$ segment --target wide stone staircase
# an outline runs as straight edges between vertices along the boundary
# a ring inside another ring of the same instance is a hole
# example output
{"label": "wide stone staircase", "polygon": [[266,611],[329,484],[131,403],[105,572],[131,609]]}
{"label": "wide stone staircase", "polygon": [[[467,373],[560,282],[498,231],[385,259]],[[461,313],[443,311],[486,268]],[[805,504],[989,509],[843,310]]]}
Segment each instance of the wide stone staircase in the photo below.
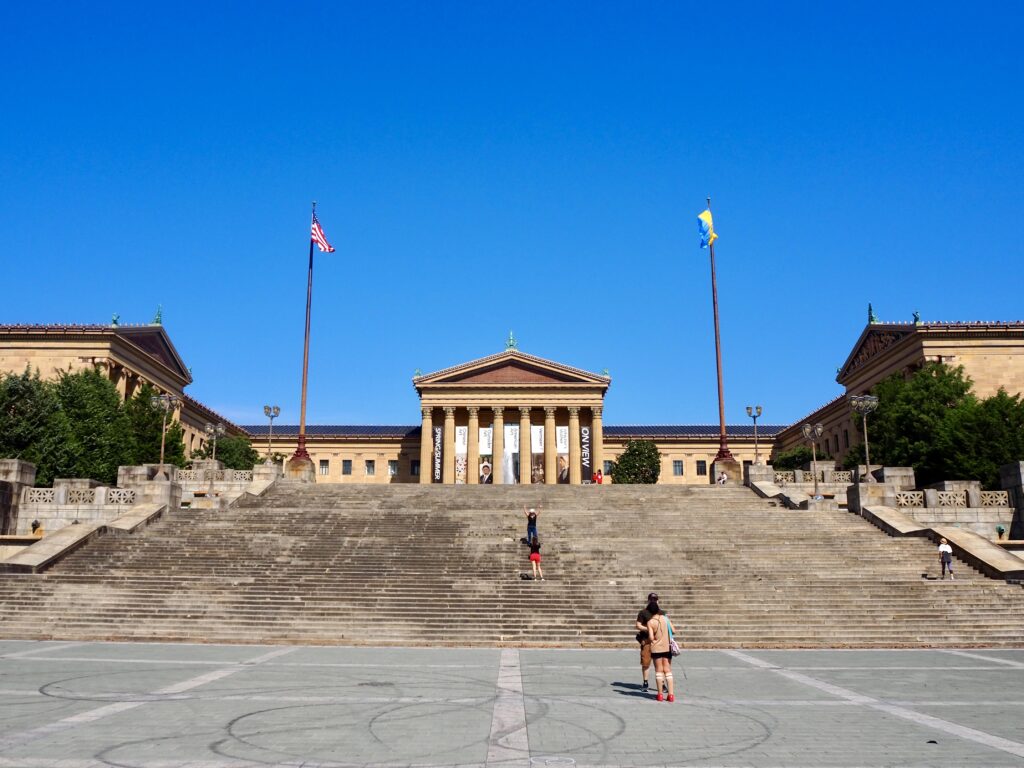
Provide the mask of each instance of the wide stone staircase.
{"label": "wide stone staircase", "polygon": [[[221,511],[179,509],[138,534],[95,539],[41,575],[0,574],[0,638],[30,638],[397,645],[631,646],[634,620],[648,591],[656,590],[688,647],[1012,646],[1024,642],[1024,588],[987,579],[958,562],[956,581],[938,581],[935,546],[926,540],[889,538],[866,521],[845,511],[787,511],[741,487],[301,485],[279,483],[264,496]],[[529,571],[522,505],[543,506],[539,524],[546,581],[523,581],[519,573]]]}

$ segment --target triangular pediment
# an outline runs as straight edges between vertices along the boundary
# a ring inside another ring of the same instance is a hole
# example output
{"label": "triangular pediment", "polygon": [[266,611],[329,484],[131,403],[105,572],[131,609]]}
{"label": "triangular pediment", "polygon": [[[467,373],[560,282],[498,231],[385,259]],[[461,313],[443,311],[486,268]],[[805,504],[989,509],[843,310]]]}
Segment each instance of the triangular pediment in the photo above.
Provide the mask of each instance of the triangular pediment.
{"label": "triangular pediment", "polygon": [[611,378],[522,353],[517,350],[507,350],[501,353],[414,378],[414,384],[419,390],[425,386],[444,385],[501,385],[564,385],[569,384],[608,387]]}
{"label": "triangular pediment", "polygon": [[890,348],[909,336],[914,332],[914,327],[873,324],[865,328],[850,354],[836,377],[837,382],[842,383],[853,373]]}
{"label": "triangular pediment", "polygon": [[176,350],[162,325],[150,325],[148,326],[123,326],[116,329],[117,335],[127,340],[164,366],[188,382],[192,381],[191,374]]}

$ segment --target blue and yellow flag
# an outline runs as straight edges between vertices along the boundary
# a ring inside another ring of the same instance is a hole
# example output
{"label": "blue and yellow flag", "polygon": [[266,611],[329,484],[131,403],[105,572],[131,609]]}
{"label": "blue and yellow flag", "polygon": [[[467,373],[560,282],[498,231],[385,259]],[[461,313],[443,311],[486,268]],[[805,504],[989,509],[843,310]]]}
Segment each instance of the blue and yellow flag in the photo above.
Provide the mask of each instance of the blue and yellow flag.
{"label": "blue and yellow flag", "polygon": [[701,238],[700,247],[705,248],[709,247],[718,236],[714,231],[712,215],[708,208],[697,216],[698,220],[699,233]]}

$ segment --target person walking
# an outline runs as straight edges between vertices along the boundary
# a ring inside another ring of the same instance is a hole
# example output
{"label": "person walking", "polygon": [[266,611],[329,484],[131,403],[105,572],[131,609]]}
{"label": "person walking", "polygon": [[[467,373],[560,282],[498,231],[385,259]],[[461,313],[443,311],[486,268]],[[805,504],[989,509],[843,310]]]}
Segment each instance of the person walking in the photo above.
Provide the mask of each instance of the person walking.
{"label": "person walking", "polygon": [[649,672],[652,662],[651,640],[648,631],[648,623],[658,611],[658,594],[652,591],[647,597],[647,605],[637,614],[635,626],[637,630],[636,639],[640,645],[640,662],[642,670],[642,691],[645,693],[649,692]]}
{"label": "person walking", "polygon": [[941,577],[944,581],[947,570],[949,574],[950,580],[956,580],[953,574],[952,561],[952,549],[945,538],[941,538],[938,549],[941,571]]}
{"label": "person walking", "polygon": [[533,508],[528,508],[524,505],[523,509],[527,520],[527,524],[526,543],[531,543],[533,539],[538,537],[537,522],[539,513],[543,507]]}
{"label": "person walking", "polygon": [[[659,607],[648,623],[648,631],[651,641],[652,658],[655,666],[655,675],[657,690],[656,701],[674,702],[674,681],[671,668],[670,624],[668,618]],[[664,685],[666,696],[661,693]]]}
{"label": "person walking", "polygon": [[545,580],[541,566],[541,557],[540,553],[541,545],[535,533],[530,540],[530,552],[529,559],[531,563],[533,571],[533,580]]}

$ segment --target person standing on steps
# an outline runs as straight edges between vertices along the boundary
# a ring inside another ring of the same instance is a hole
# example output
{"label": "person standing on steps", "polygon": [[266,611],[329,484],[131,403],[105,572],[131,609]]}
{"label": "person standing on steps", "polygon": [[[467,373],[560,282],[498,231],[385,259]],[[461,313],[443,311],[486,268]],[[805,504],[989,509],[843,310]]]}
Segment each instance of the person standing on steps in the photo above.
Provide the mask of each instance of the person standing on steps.
{"label": "person standing on steps", "polygon": [[528,544],[532,543],[533,539],[538,537],[537,526],[537,521],[539,513],[543,507],[534,508],[532,507],[528,508],[524,505],[524,513],[527,519],[527,526],[526,541]]}
{"label": "person standing on steps", "polygon": [[670,625],[668,618],[658,607],[655,614],[648,622],[648,633],[651,640],[652,657],[655,665],[655,674],[657,690],[657,701],[665,701],[666,697],[662,693],[662,687],[665,687],[668,702],[674,702],[674,681],[671,669]]}
{"label": "person standing on steps", "polygon": [[651,641],[648,631],[648,623],[658,611],[658,594],[652,591],[647,597],[647,605],[638,614],[636,620],[636,627],[637,631],[636,638],[640,645],[640,662],[642,670],[642,691],[645,693],[649,692],[649,671],[652,661]]}
{"label": "person standing on steps", "polygon": [[535,533],[531,539],[529,539],[530,553],[529,557],[533,571],[533,580],[545,580],[541,566],[541,557],[540,553],[541,545]]}
{"label": "person standing on steps", "polygon": [[952,567],[952,549],[945,538],[940,538],[940,543],[938,549],[941,571],[941,577],[944,581],[947,570],[951,580],[955,580]]}

